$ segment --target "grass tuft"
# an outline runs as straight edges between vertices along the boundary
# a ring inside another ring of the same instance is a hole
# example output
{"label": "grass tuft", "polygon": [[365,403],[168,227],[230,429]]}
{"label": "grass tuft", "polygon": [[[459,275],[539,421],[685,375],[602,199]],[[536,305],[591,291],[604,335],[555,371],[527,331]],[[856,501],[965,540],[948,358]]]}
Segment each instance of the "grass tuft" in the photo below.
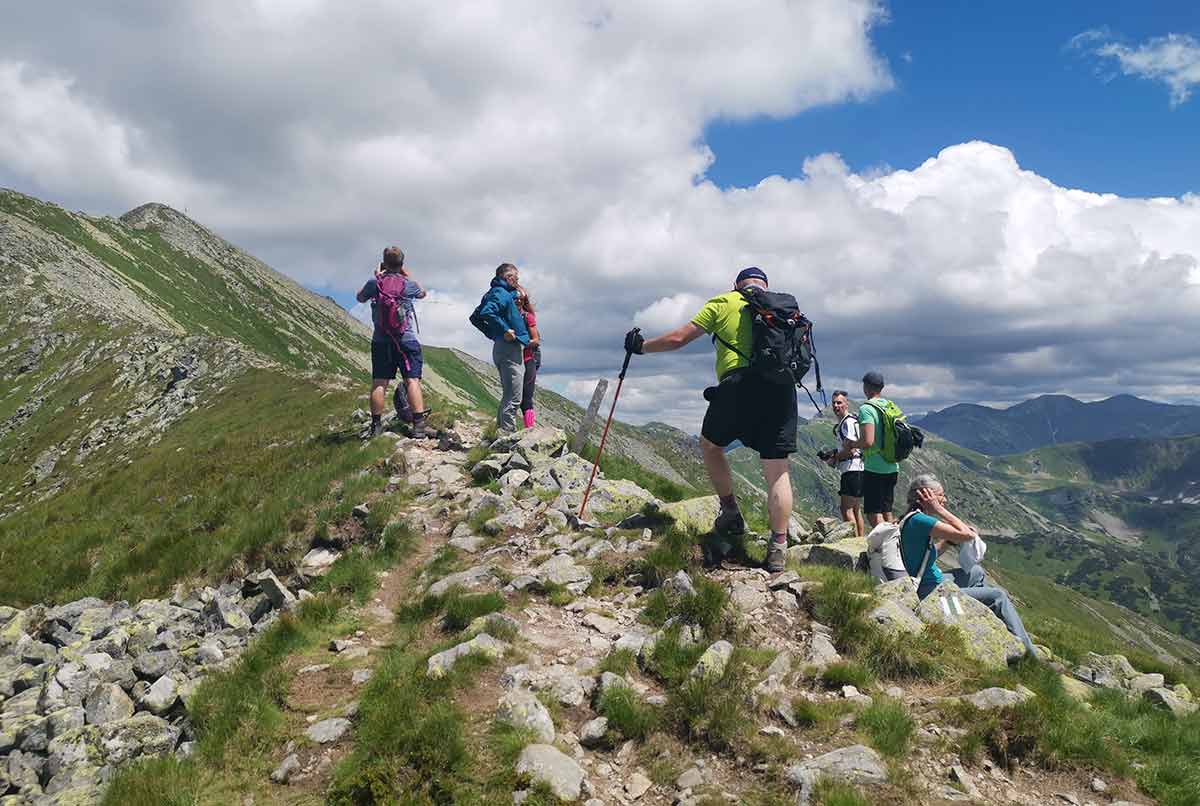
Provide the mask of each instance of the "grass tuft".
{"label": "grass tuft", "polygon": [[907,750],[916,725],[904,704],[895,700],[882,698],[874,702],[860,713],[855,724],[867,734],[873,747],[884,755],[896,758],[901,757]]}
{"label": "grass tuft", "polygon": [[644,702],[632,689],[625,686],[611,686],[599,696],[596,711],[609,720],[609,727],[626,739],[643,740],[654,730],[660,720],[656,709]]}
{"label": "grass tuft", "polygon": [[867,690],[874,682],[874,675],[868,667],[855,661],[842,661],[830,665],[821,673],[821,680],[828,687],[835,688],[847,685],[851,685],[861,690]]}

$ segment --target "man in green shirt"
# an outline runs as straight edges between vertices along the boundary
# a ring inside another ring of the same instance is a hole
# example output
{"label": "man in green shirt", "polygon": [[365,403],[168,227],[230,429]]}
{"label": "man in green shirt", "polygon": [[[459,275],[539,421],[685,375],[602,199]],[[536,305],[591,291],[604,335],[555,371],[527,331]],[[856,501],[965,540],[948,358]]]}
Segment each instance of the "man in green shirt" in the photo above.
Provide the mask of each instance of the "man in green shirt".
{"label": "man in green shirt", "polygon": [[688,324],[662,336],[645,341],[636,329],[626,334],[625,349],[637,354],[677,350],[705,333],[715,337],[717,385],[706,389],[704,395],[709,404],[701,429],[701,448],[707,472],[720,500],[720,510],[714,522],[714,531],[739,536],[746,528],[734,494],[732,473],[724,450],[736,440],[759,453],[767,488],[771,538],[768,546],[767,569],[776,572],[784,569],[789,517],[792,510],[792,492],[788,470],[788,456],[795,451],[798,416],[794,386],[769,382],[747,369],[752,347],[752,324],[741,289],[754,284],[767,289],[768,279],[762,270],[752,266],[737,274],[734,290],[711,298]]}
{"label": "man in green shirt", "polygon": [[867,401],[860,407],[858,414],[860,437],[856,440],[847,440],[834,459],[840,460],[846,458],[857,448],[863,450],[864,468],[862,491],[863,495],[863,509],[870,527],[876,526],[885,521],[893,523],[894,489],[898,478],[899,464],[885,460],[879,451],[883,436],[880,429],[882,418],[877,406],[886,407],[889,401],[882,397],[884,378],[879,371],[869,371],[863,377],[863,391]]}

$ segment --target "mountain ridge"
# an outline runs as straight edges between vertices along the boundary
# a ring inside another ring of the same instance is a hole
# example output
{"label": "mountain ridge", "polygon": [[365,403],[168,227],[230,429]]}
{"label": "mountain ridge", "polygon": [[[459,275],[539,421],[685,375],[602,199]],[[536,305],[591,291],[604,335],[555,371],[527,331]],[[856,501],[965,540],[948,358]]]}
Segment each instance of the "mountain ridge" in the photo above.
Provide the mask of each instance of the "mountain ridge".
{"label": "mountain ridge", "polygon": [[962,446],[990,455],[999,455],[1020,453],[1046,445],[1080,441],[1094,442],[1120,438],[1184,436],[1200,433],[1200,406],[1159,403],[1127,394],[1120,394],[1098,401],[1084,402],[1066,395],[1044,395],[1001,409],[970,403],[960,403],[913,419],[914,423]]}

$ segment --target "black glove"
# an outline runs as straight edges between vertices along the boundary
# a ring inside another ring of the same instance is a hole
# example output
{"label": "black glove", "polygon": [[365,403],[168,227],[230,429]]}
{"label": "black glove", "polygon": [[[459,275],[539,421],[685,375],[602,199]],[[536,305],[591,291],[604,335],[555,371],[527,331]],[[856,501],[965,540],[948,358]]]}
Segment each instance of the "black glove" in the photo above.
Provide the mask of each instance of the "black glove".
{"label": "black glove", "polygon": [[634,328],[625,335],[624,344],[624,351],[635,354],[643,354],[644,339],[640,332],[640,328]]}

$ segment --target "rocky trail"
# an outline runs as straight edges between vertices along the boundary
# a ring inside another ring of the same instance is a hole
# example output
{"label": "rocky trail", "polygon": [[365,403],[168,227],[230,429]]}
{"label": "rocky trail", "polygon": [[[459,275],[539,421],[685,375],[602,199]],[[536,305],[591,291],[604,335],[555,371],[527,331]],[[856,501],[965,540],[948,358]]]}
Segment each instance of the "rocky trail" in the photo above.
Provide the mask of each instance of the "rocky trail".
{"label": "rocky trail", "polygon": [[[364,604],[347,609],[328,641],[293,652],[280,664],[284,741],[266,749],[257,766],[272,771],[247,791],[225,791],[223,802],[253,803],[377,802],[346,797],[338,770],[353,768],[353,757],[383,752],[360,735],[393,678],[397,658],[416,659],[417,682],[443,694],[459,719],[470,762],[432,775],[464,780],[388,781],[420,792],[471,793],[474,802],[692,805],[724,803],[1148,803],[1131,780],[1079,766],[1008,763],[970,743],[970,726],[956,712],[980,721],[1039,695],[1019,685],[969,685],[970,680],[852,679],[854,667],[838,628],[815,621],[838,568],[852,573],[863,547],[832,519],[796,525],[789,570],[774,576],[734,559],[756,552],[753,538],[739,551],[719,546],[714,568],[701,569],[694,533],[708,530],[711,499],[664,504],[628,480],[599,478],[584,521],[574,517],[591,465],[566,450],[564,432],[540,427],[478,447],[479,428],[459,424],[438,442],[399,439],[384,471],[392,475],[385,493],[400,503],[390,519],[406,524],[413,538]],[[285,581],[268,571],[214,588],[128,605],[85,600],[56,608],[0,608],[0,806],[98,802],[113,772],[138,757],[192,752],[188,697],[211,670],[227,668],[256,636],[310,593],[296,587],[329,572],[337,552],[317,546]],[[1016,653],[1013,640],[990,612],[973,612],[951,586],[919,604],[910,584],[889,583],[862,597],[868,622],[889,635],[914,635],[930,623],[961,627],[971,661],[999,676]],[[1187,688],[1135,671],[1122,656],[1094,656],[1072,669],[1058,662],[1064,683],[1081,698],[1100,688],[1118,689],[1183,715],[1196,709]],[[480,614],[463,623],[451,621],[455,605]]]}

